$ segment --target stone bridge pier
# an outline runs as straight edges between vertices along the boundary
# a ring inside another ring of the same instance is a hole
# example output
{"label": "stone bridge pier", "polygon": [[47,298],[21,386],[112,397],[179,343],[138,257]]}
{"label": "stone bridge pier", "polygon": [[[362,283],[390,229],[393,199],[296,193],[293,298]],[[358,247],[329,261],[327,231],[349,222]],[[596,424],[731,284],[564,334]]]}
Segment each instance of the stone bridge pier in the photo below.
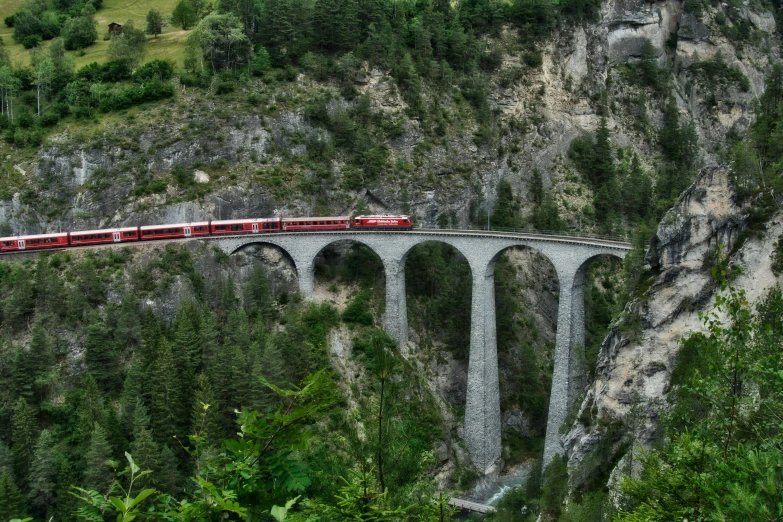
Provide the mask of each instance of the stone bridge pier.
{"label": "stone bridge pier", "polygon": [[494,265],[504,251],[513,247],[529,247],[543,254],[554,265],[560,287],[554,366],[544,453],[544,464],[563,451],[559,431],[584,386],[584,305],[583,288],[586,269],[593,258],[604,254],[623,258],[630,248],[628,244],[595,240],[488,232],[422,231],[404,233],[374,232],[304,233],[233,237],[216,239],[222,249],[230,254],[248,244],[263,243],[275,245],[288,253],[294,262],[299,280],[300,291],[305,298],[312,298],[314,278],[314,261],[320,250],[337,241],[349,240],[364,244],[375,252],[382,260],[386,279],[384,327],[387,333],[400,344],[407,342],[408,330],[404,272],[406,259],[412,248],[427,241],[438,241],[451,245],[463,255],[469,264],[472,276],[471,332],[464,430],[464,439],[475,465],[484,473],[489,472],[501,457],[501,422],[495,306]]}

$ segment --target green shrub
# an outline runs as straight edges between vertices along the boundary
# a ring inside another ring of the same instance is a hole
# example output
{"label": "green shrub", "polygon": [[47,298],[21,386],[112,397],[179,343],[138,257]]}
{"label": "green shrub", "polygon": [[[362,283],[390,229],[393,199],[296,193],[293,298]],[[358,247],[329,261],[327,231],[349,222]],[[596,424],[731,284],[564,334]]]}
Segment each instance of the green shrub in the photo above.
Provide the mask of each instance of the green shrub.
{"label": "green shrub", "polygon": [[535,51],[531,52],[525,52],[523,55],[523,60],[525,64],[532,68],[539,68],[543,63],[543,57],[541,51]]}
{"label": "green shrub", "polygon": [[373,324],[373,316],[370,310],[370,295],[368,291],[364,290],[356,295],[346,308],[342,315],[343,322],[369,326]]}
{"label": "green shrub", "polygon": [[21,42],[25,49],[31,49],[39,46],[42,42],[42,38],[40,34],[37,34],[24,37]]}
{"label": "green shrub", "polygon": [[561,455],[556,455],[545,469],[543,476],[543,482],[541,492],[541,511],[556,519],[561,513],[563,502],[568,491],[568,471],[565,457]]}
{"label": "green shrub", "polygon": [[49,127],[56,125],[60,119],[60,115],[52,109],[43,113],[40,118],[40,125]]}

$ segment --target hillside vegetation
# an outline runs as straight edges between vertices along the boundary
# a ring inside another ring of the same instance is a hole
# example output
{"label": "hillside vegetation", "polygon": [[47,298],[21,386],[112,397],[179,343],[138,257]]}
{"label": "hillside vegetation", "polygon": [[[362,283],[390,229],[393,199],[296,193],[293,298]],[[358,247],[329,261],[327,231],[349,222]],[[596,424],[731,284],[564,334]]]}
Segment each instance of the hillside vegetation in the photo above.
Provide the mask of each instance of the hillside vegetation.
{"label": "hillside vegetation", "polygon": [[[425,226],[571,231],[624,238],[636,246],[623,263],[595,261],[584,284],[587,331],[583,353],[591,379],[598,374],[603,340],[618,315],[630,335],[644,328],[625,305],[644,296],[656,274],[644,252],[659,221],[704,167],[727,170],[748,223],[742,238],[762,235],[783,191],[781,85],[775,4],[632,2],[563,1],[217,0],[213,1],[11,0],[4,4],[0,60],[0,235],[246,217],[403,212]],[[199,243],[41,255],[0,265],[0,519],[68,520],[316,520],[448,521],[447,493],[466,493],[479,476],[460,441],[470,336],[471,276],[466,260],[446,245],[426,244],[411,252],[405,268],[412,343],[400,350],[379,328],[384,298],[381,261],[361,246],[336,245],[318,257],[318,303],[305,303],[297,296],[292,268],[252,249],[230,257]],[[595,419],[591,410],[572,418],[602,433],[589,469],[559,458],[539,474],[548,403],[559,286],[553,267],[531,251],[509,251],[494,268],[503,429],[502,473],[523,465],[536,469],[525,487],[511,492],[492,519],[593,521],[744,517],[779,504],[779,461],[760,459],[760,451],[780,446],[780,432],[769,419],[778,415],[776,329],[759,326],[780,308],[780,296],[772,293],[756,319],[741,295],[727,288],[720,304],[740,315],[684,344],[662,442],[648,453],[636,454],[642,397],[632,415]],[[126,24],[122,34],[105,39],[109,22]],[[734,405],[752,404],[757,392],[764,415]],[[754,361],[735,357],[744,338]],[[684,417],[689,405],[701,412],[698,425]],[[713,363],[724,354],[735,354],[728,368]],[[629,26],[636,39],[616,44]],[[729,385],[720,378],[729,369],[737,375]],[[704,265],[722,267],[717,252]]]}

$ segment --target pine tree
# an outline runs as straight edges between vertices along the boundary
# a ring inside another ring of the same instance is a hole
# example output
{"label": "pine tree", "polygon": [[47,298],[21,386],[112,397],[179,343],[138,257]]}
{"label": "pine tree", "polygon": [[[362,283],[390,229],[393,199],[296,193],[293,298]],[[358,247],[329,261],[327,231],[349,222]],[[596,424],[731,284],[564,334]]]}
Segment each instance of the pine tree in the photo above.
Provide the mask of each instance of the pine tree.
{"label": "pine tree", "polygon": [[114,459],[121,460],[124,458],[124,453],[128,445],[128,441],[125,435],[120,419],[116,410],[113,405],[109,405],[106,409],[106,413],[104,419],[101,424],[104,428],[106,436],[110,446],[115,451],[112,455]]}
{"label": "pine tree", "polygon": [[181,476],[178,469],[177,460],[176,456],[168,445],[164,445],[161,450],[159,461],[159,471],[157,479],[158,487],[161,492],[174,496],[178,495],[182,491],[181,482]]}
{"label": "pine tree", "polygon": [[313,21],[315,38],[318,46],[324,50],[329,52],[333,52],[337,50],[337,34],[336,27],[338,19],[338,6],[339,2],[336,0],[316,0],[315,4]]}
{"label": "pine tree", "polygon": [[675,163],[679,163],[681,159],[681,131],[679,121],[679,112],[674,97],[670,97],[664,109],[663,118],[663,125],[659,134],[659,140],[664,157],[668,160]]}
{"label": "pine tree", "polygon": [[233,434],[236,430],[236,417],[234,410],[238,409],[242,404],[246,404],[247,385],[245,377],[247,373],[246,366],[246,360],[241,350],[232,343],[227,343],[216,356],[212,374],[221,427],[221,432],[225,434]]}
{"label": "pine tree", "polygon": [[35,393],[36,365],[32,354],[27,350],[20,347],[16,353],[13,366],[13,395],[19,398],[23,398],[30,401],[34,401]]}
{"label": "pine tree", "polygon": [[521,224],[518,216],[519,206],[513,193],[513,189],[507,180],[501,180],[498,185],[498,189],[497,200],[494,211],[490,217],[492,227],[499,228],[517,228]]}
{"label": "pine tree", "polygon": [[177,362],[182,376],[188,379],[194,379],[199,369],[201,362],[201,341],[191,318],[189,314],[181,307],[177,315],[175,329],[175,337],[173,347],[175,361]]}
{"label": "pine tree", "polygon": [[57,455],[54,437],[49,430],[44,429],[41,433],[36,444],[28,482],[27,496],[32,506],[37,509],[40,513],[45,514],[48,507],[52,504],[54,497],[57,468]]}
{"label": "pine tree", "polygon": [[25,485],[27,482],[27,475],[29,471],[33,456],[38,433],[38,424],[35,413],[26,401],[20,397],[15,404],[14,408],[12,432],[12,449],[14,457],[15,471],[15,475],[19,480],[20,484]]}
{"label": "pine tree", "polygon": [[13,456],[11,451],[9,447],[0,439],[0,473],[7,469],[11,471],[13,470]]}
{"label": "pine tree", "polygon": [[110,332],[102,320],[89,325],[85,345],[85,361],[90,372],[101,390],[105,392],[111,392],[117,389],[117,360],[112,337]]}
{"label": "pine tree", "polygon": [[219,349],[219,345],[218,338],[219,336],[217,320],[213,314],[206,310],[201,322],[200,335],[201,341],[202,357],[201,368],[211,368],[215,356]]}
{"label": "pine tree", "polygon": [[91,434],[89,446],[85,456],[85,468],[84,483],[86,488],[94,490],[103,493],[107,492],[113,480],[114,475],[113,470],[109,462],[112,456],[112,449],[107,439],[105,431],[100,425],[96,423]]}
{"label": "pine tree", "polygon": [[[223,434],[218,416],[219,408],[216,401],[211,383],[208,376],[202,373],[197,377],[197,388],[195,393],[191,415],[191,424],[189,434],[200,434],[206,440],[208,445],[217,445],[223,439]],[[209,405],[206,409],[204,405]]]}
{"label": "pine tree", "polygon": [[169,440],[173,435],[177,435],[178,422],[181,418],[179,414],[180,408],[180,402],[179,393],[181,388],[170,347],[166,339],[161,339],[159,354],[151,379],[151,404],[150,411],[153,421],[153,431],[157,441],[162,443]]}
{"label": "pine tree", "polygon": [[71,463],[66,458],[61,461],[58,471],[55,490],[54,513],[54,519],[58,522],[77,522],[78,519],[75,514],[79,504],[79,500],[71,494],[72,489],[72,485],[77,484],[77,480]]}
{"label": "pine tree", "polygon": [[226,279],[224,285],[223,292],[221,296],[221,309],[224,314],[228,315],[236,311],[237,301],[235,282],[232,275],[230,273]]}
{"label": "pine tree", "polygon": [[149,307],[146,307],[142,315],[141,324],[141,340],[139,353],[140,357],[141,366],[146,372],[153,366],[158,356],[158,350],[160,341],[162,337],[162,331],[160,322]]}
{"label": "pine tree", "polygon": [[615,169],[613,149],[610,140],[611,133],[608,128],[606,118],[602,117],[601,122],[596,134],[592,165],[592,180],[595,188],[599,188],[615,179]]}
{"label": "pine tree", "polygon": [[530,192],[531,200],[535,205],[539,205],[543,202],[544,188],[541,173],[538,168],[534,168],[530,188]]}
{"label": "pine tree", "polygon": [[267,319],[270,314],[270,309],[272,301],[267,278],[265,270],[259,265],[254,270],[248,282],[245,286],[245,297],[244,304],[250,318],[256,319],[261,318]]}
{"label": "pine tree", "polygon": [[95,424],[103,421],[105,417],[103,400],[101,396],[96,383],[91,374],[88,373],[82,381],[80,401],[77,410],[77,414],[79,430],[79,437],[82,444],[88,445],[92,433],[94,429]]}
{"label": "pine tree", "polygon": [[159,466],[160,450],[158,445],[154,440],[151,432],[147,429],[142,428],[137,431],[135,440],[131,445],[131,453],[135,462],[142,471],[150,470],[152,473],[141,477],[137,483],[140,489],[155,487],[158,480]]}
{"label": "pine tree", "polygon": [[118,347],[129,348],[137,346],[139,341],[138,334],[140,327],[139,315],[137,311],[137,303],[136,299],[132,293],[128,292],[123,298],[120,307],[117,319],[117,324],[114,333],[115,340]]}
{"label": "pine tree", "polygon": [[65,289],[63,284],[63,280],[54,270],[51,266],[48,257],[40,257],[36,265],[36,273],[35,286],[37,297],[37,302],[36,306],[38,313],[42,313],[47,316],[57,316],[64,317],[66,311],[62,305],[65,300]]}
{"label": "pine tree", "polygon": [[250,407],[266,413],[271,412],[276,406],[278,397],[273,391],[261,383],[259,377],[262,376],[270,383],[280,386],[285,386],[287,383],[286,374],[283,363],[283,358],[281,350],[276,342],[267,342],[263,348],[260,358],[254,366],[250,376],[251,381],[250,386],[250,392],[251,398]]}
{"label": "pine tree", "polygon": [[128,433],[133,432],[135,409],[137,403],[145,397],[148,392],[147,381],[139,358],[134,356],[126,376],[120,400],[121,419],[124,430]]}
{"label": "pine tree", "polygon": [[13,330],[17,330],[26,325],[35,308],[35,292],[30,276],[27,271],[21,269],[14,272],[13,287],[12,294],[5,301],[3,309],[3,323]]}
{"label": "pine tree", "polygon": [[9,470],[5,470],[0,476],[0,520],[4,521],[8,520],[25,518],[25,507],[24,498],[14,480],[13,476]]}
{"label": "pine tree", "polygon": [[142,399],[138,397],[134,409],[132,428],[134,439],[138,437],[138,433],[143,430],[149,430],[151,419],[147,412],[147,409]]}

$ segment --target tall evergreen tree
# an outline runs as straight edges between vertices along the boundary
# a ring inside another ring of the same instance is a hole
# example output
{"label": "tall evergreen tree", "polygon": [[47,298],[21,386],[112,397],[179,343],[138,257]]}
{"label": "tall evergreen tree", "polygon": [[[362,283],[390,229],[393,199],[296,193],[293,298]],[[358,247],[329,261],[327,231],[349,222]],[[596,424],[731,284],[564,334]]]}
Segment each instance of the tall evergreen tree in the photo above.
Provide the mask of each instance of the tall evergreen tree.
{"label": "tall evergreen tree", "polygon": [[139,397],[136,402],[134,409],[133,422],[132,428],[134,439],[137,438],[140,431],[149,429],[151,423],[151,419],[147,412],[146,406],[144,404],[143,400]]}
{"label": "tall evergreen tree", "polygon": [[8,520],[25,518],[25,504],[23,495],[17,486],[10,470],[4,470],[0,476],[0,520]]}
{"label": "tall evergreen tree", "polygon": [[681,131],[679,119],[679,111],[674,97],[670,97],[666,104],[663,114],[663,123],[659,135],[659,140],[664,157],[668,160],[674,163],[679,163],[681,160]]}
{"label": "tall evergreen tree", "polygon": [[117,358],[111,333],[104,323],[100,320],[88,326],[87,337],[85,343],[85,359],[87,367],[101,390],[109,393],[117,389]]}
{"label": "tall evergreen tree", "polygon": [[13,290],[10,296],[6,298],[3,308],[3,323],[13,330],[17,330],[24,326],[33,313],[35,306],[35,292],[30,275],[26,270],[20,269],[13,272],[12,285]]}
{"label": "tall evergreen tree", "polygon": [[510,183],[504,179],[499,182],[497,190],[497,200],[494,211],[490,217],[491,225],[496,228],[518,228],[521,224],[518,213],[519,211],[519,205],[515,197]]}
{"label": "tall evergreen tree", "polygon": [[33,458],[38,432],[38,423],[34,411],[24,399],[20,397],[17,401],[14,406],[12,433],[12,449],[14,457],[15,471],[15,475],[18,479],[20,484],[27,485],[27,478]]}
{"label": "tall evergreen tree", "polygon": [[191,415],[191,423],[189,433],[192,434],[200,433],[205,439],[208,445],[218,445],[224,436],[221,426],[219,416],[219,407],[216,400],[211,383],[207,375],[202,373],[197,377],[197,388],[195,393]]}
{"label": "tall evergreen tree", "polygon": [[175,337],[173,347],[173,354],[183,377],[190,380],[194,379],[200,367],[201,361],[201,341],[195,326],[190,315],[185,309],[181,307],[178,313],[175,328]]}
{"label": "tall evergreen tree", "polygon": [[112,456],[112,449],[107,439],[105,431],[100,425],[96,423],[91,434],[89,446],[85,456],[85,470],[84,481],[85,487],[104,493],[107,492],[113,480],[114,475],[110,460]]}
{"label": "tall evergreen tree", "polygon": [[33,402],[35,395],[35,381],[37,376],[35,360],[31,352],[21,347],[17,350],[13,366],[13,396],[23,398]]}
{"label": "tall evergreen tree", "polygon": [[139,341],[138,334],[140,327],[139,315],[137,309],[137,302],[132,292],[127,292],[122,300],[117,318],[117,324],[114,333],[115,341],[118,348],[121,347],[125,349],[136,347]]}
{"label": "tall evergreen tree", "polygon": [[158,356],[158,350],[160,341],[162,337],[162,330],[160,322],[151,309],[146,307],[142,315],[141,323],[140,346],[139,350],[141,366],[147,372],[154,364]]}
{"label": "tall evergreen tree", "polygon": [[211,368],[215,356],[219,349],[219,331],[216,316],[207,310],[205,310],[204,315],[201,322],[200,335],[202,354],[202,358],[201,367],[205,369]]}
{"label": "tall evergreen tree", "polygon": [[159,460],[159,471],[157,481],[159,490],[170,495],[175,496],[182,492],[181,481],[181,476],[178,468],[177,459],[175,454],[168,445],[164,445],[161,449]]}
{"label": "tall evergreen tree", "polygon": [[131,445],[131,453],[135,462],[142,471],[150,470],[152,473],[139,478],[138,485],[139,489],[154,488],[158,480],[156,476],[159,471],[159,466],[160,450],[158,445],[154,440],[151,432],[147,429],[143,428],[137,431],[135,439]]}
{"label": "tall evergreen tree", "polygon": [[81,392],[77,409],[77,416],[80,442],[86,447],[88,444],[96,423],[103,422],[105,418],[104,405],[103,401],[95,380],[89,372],[82,381]]}
{"label": "tall evergreen tree", "polygon": [[174,435],[179,434],[177,429],[181,419],[180,410],[181,400],[179,396],[181,388],[169,343],[163,338],[160,343],[159,355],[151,379],[151,402],[150,413],[152,417],[154,435],[158,441],[162,443],[169,440]]}
{"label": "tall evergreen tree", "polygon": [[0,474],[6,469],[13,471],[13,456],[10,448],[0,439]]}
{"label": "tall evergreen tree", "polygon": [[124,452],[128,446],[128,442],[121,421],[117,412],[113,405],[106,407],[104,420],[100,423],[104,428],[108,442],[113,451],[113,458],[121,461],[124,457]]}
{"label": "tall evergreen tree", "polygon": [[544,192],[544,188],[541,173],[538,168],[534,168],[530,186],[530,198],[532,202],[536,205],[540,205],[542,203]]}
{"label": "tall evergreen tree", "polygon": [[608,128],[606,118],[602,117],[598,130],[596,131],[595,146],[593,156],[592,174],[594,187],[599,188],[615,179],[615,168],[613,148],[610,140],[611,134]]}
{"label": "tall evergreen tree", "polygon": [[127,433],[131,433],[134,428],[134,422],[135,408],[139,401],[143,402],[143,398],[147,396],[148,392],[148,383],[139,357],[134,356],[126,376],[120,400],[120,411],[122,424],[124,429]]}
{"label": "tall evergreen tree", "polygon": [[35,448],[28,482],[27,497],[31,504],[41,515],[45,515],[47,510],[53,504],[57,471],[57,452],[54,438],[50,430],[44,429],[38,438]]}
{"label": "tall evergreen tree", "polygon": [[73,485],[77,483],[77,478],[72,465],[67,459],[63,459],[59,466],[55,488],[54,519],[58,522],[77,522],[76,512],[79,500],[71,494]]}
{"label": "tall evergreen tree", "polygon": [[42,313],[48,316],[57,316],[64,317],[65,313],[65,309],[62,305],[65,301],[65,290],[62,279],[51,266],[48,257],[40,257],[36,265],[36,272],[35,287],[37,298],[37,302],[36,307],[39,313]]}
{"label": "tall evergreen tree", "polygon": [[251,276],[245,287],[244,306],[250,318],[255,319],[260,317],[265,319],[269,318],[272,300],[266,273],[262,266],[258,265],[253,271]]}

